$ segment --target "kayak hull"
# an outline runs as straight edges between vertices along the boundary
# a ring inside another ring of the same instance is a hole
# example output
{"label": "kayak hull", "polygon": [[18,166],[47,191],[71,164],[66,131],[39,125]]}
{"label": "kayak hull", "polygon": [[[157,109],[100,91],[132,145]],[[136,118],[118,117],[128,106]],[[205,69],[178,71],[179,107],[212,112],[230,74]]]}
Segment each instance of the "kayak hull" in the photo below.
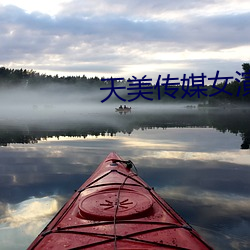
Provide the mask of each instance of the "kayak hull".
{"label": "kayak hull", "polygon": [[133,164],[129,161],[125,161],[115,153],[110,153],[86,182],[76,191],[72,197],[38,236],[28,249],[131,249],[212,249],[189,224],[176,213],[169,204],[168,204],[132,170]]}

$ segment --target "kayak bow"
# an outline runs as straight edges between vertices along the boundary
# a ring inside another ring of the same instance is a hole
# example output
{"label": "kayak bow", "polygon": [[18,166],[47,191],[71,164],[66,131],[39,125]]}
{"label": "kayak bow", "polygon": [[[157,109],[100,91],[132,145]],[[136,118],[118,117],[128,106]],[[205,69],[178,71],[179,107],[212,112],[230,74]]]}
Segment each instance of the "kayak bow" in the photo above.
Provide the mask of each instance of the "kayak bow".
{"label": "kayak bow", "polygon": [[172,207],[168,204],[131,169],[135,166],[131,161],[125,161],[115,153],[110,153],[93,174],[74,194],[71,198],[37,237],[28,249],[106,249],[176,249],[212,249],[189,224],[174,211]]}

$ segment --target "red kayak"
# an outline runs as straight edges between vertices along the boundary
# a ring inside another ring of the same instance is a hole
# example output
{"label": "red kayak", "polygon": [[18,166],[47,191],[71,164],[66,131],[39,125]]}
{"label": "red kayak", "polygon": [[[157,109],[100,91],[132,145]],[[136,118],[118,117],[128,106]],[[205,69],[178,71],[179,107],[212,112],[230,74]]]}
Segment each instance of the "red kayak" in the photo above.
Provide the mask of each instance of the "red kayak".
{"label": "red kayak", "polygon": [[133,171],[134,165],[131,161],[125,161],[115,153],[110,153],[93,174],[76,192],[32,243],[28,249],[104,249],[121,249],[125,250],[140,249],[190,249],[194,250],[199,249],[212,249],[188,223],[182,218],[149,186],[137,175],[137,171]]}

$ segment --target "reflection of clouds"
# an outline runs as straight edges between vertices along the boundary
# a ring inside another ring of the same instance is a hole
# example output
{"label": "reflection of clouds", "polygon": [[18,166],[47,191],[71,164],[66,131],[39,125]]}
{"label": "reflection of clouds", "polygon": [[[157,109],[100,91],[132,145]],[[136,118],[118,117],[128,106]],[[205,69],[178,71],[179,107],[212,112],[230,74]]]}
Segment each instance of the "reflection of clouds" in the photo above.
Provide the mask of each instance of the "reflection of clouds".
{"label": "reflection of clouds", "polygon": [[[117,133],[115,137],[103,137],[89,136],[85,138],[69,137],[60,136],[59,140],[55,137],[46,139],[48,141],[42,141],[35,145],[27,145],[25,148],[21,145],[11,145],[10,148],[19,155],[19,161],[21,158],[21,154],[26,153],[28,158],[39,158],[40,163],[51,163],[51,171],[63,173],[68,172],[68,168],[67,164],[82,166],[81,170],[86,172],[85,165],[93,165],[93,156],[96,161],[95,168],[110,151],[116,150],[123,157],[128,156],[131,160],[149,156],[159,159],[176,159],[209,161],[214,160],[249,165],[250,160],[250,156],[247,151],[237,150],[232,150],[232,146],[234,146],[236,141],[240,143],[240,138],[229,133],[225,134],[210,128],[169,128],[165,130],[161,129],[152,129],[146,131],[140,130],[133,130],[133,136],[125,135],[121,133]],[[74,172],[74,167],[70,169]],[[228,142],[225,144],[225,139]]]}
{"label": "reflection of clouds", "polygon": [[148,131],[139,130],[133,132],[133,137],[123,136],[125,135],[119,135],[119,138],[122,144],[126,147],[130,147],[137,148],[139,147],[144,150],[151,150],[151,152],[157,150],[183,150],[187,149],[186,144],[185,142],[180,143],[174,140],[168,139],[166,134],[166,130],[153,130],[155,129]]}
{"label": "reflection of clouds", "polygon": [[222,133],[212,128],[190,128],[187,127],[183,128],[178,128],[156,129],[149,129],[145,131],[141,129],[133,131],[133,137],[127,137],[121,136],[122,143],[123,143],[132,147],[134,146],[141,146],[145,148],[148,146],[155,150],[166,150],[175,151],[178,147],[179,151],[202,152],[217,152],[222,150],[226,151],[227,150],[231,151],[234,146],[242,142],[241,137],[233,135],[228,132]]}
{"label": "reflection of clouds", "polygon": [[37,227],[37,222],[39,225],[39,222],[43,224],[42,219],[46,219],[57,212],[59,208],[58,206],[58,202],[55,197],[45,197],[41,198],[33,198],[14,205],[10,204],[6,205],[5,216],[0,219],[0,223],[12,228],[19,227],[25,225],[25,232],[28,234],[34,234],[34,227]]}
{"label": "reflection of clouds", "polygon": [[250,158],[249,152],[247,151],[237,150],[233,150],[229,152],[228,151],[212,152],[206,153],[208,152],[186,152],[174,151],[168,152],[170,151],[151,152],[151,156],[161,159],[179,159],[190,160],[211,161],[220,161],[238,164],[245,165],[249,166]]}
{"label": "reflection of clouds", "polygon": [[185,148],[184,145],[181,145],[173,143],[167,143],[165,142],[159,143],[155,141],[143,140],[144,139],[139,140],[135,140],[131,138],[125,138],[127,139],[123,140],[123,144],[128,147],[139,147],[142,149],[146,149],[148,150],[157,148],[162,150],[163,149],[173,150],[174,149],[183,149]]}
{"label": "reflection of clouds", "polygon": [[[27,145],[24,147],[21,145],[12,145],[8,156],[5,155],[6,161],[3,165],[11,165],[11,167],[4,169],[9,176],[18,175],[19,173],[18,169],[19,165],[26,166],[22,168],[23,173],[27,170],[27,175],[31,175],[30,173],[41,175],[47,173],[52,174],[54,173],[59,174],[66,173],[64,174],[84,173],[89,172],[89,166],[92,166],[94,151],[91,155],[85,152],[86,148],[82,145],[82,147],[73,145],[69,146],[64,144],[64,142],[58,144],[50,142],[52,143],[39,143],[35,145]],[[18,180],[18,176],[14,177],[10,180],[13,184],[22,180]],[[95,168],[104,157],[96,162]],[[85,143],[83,138],[79,144]],[[72,140],[72,144],[74,144],[73,138]],[[31,178],[31,181],[35,178]],[[107,156],[106,152],[104,155]],[[71,144],[71,142],[67,143]]]}
{"label": "reflection of clouds", "polygon": [[240,231],[241,232],[249,232],[250,230],[250,225],[243,226],[240,223],[238,226],[236,225],[233,226],[235,227],[227,228],[226,232],[220,232],[216,230],[213,230],[201,227],[195,225],[194,227],[199,233],[206,241],[211,243],[212,241],[212,247],[213,245],[214,249],[219,249],[223,250],[225,249],[229,250],[230,249],[235,250],[250,249],[250,242],[249,237],[240,237],[235,235],[238,235]]}
{"label": "reflection of clouds", "polygon": [[157,193],[173,206],[187,221],[193,225],[206,241],[211,243],[214,249],[250,249],[250,213],[249,215],[250,207],[250,198],[246,196],[205,191],[198,189],[193,189],[189,187],[174,187],[176,188],[168,187],[157,188]]}
{"label": "reflection of clouds", "polygon": [[167,200],[169,199],[179,200],[184,202],[191,203],[201,206],[215,206],[221,208],[217,212],[216,216],[224,214],[226,215],[230,214],[239,215],[245,214],[248,215],[250,210],[250,198],[248,197],[238,195],[234,194],[228,194],[216,192],[203,191],[200,189],[195,190],[191,188],[187,187],[164,187],[162,188],[157,188],[157,193]]}
{"label": "reflection of clouds", "polygon": [[11,204],[4,204],[4,215],[0,219],[0,235],[1,249],[9,249],[13,250],[20,249],[26,249],[28,246],[42,230],[45,226],[52,218],[53,215],[58,211],[60,206],[62,202],[61,197],[55,196],[54,196],[40,198],[31,198],[15,205]]}

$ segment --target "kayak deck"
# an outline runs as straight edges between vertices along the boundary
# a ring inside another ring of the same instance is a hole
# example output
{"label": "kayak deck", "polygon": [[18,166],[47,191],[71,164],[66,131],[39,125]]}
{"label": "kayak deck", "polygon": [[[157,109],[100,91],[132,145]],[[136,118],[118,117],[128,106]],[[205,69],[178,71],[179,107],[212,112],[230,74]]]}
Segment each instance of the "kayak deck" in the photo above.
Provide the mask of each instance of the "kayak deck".
{"label": "kayak deck", "polygon": [[203,241],[197,232],[186,222],[150,187],[132,170],[133,164],[129,161],[123,161],[116,153],[110,153],[93,174],[75,193],[72,197],[38,236],[28,249],[131,249],[213,249]]}

